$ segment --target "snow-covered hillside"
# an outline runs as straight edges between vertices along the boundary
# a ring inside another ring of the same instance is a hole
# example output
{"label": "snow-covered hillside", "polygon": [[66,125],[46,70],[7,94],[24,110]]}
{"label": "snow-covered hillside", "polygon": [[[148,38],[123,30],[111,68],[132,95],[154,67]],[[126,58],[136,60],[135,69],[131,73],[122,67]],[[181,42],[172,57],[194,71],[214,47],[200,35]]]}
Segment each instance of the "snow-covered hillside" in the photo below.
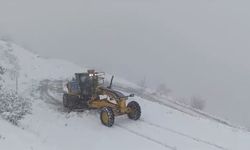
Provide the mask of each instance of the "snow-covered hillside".
{"label": "snow-covered hillside", "polygon": [[[16,79],[18,79],[19,93],[32,103],[31,113],[26,115],[24,119],[20,120],[17,127],[3,119],[0,119],[0,149],[7,150],[70,150],[79,150],[86,149],[90,150],[103,149],[122,149],[126,150],[129,149],[186,150],[249,150],[250,133],[246,131],[233,126],[209,115],[169,101],[156,97],[151,96],[146,93],[142,94],[138,92],[136,97],[129,99],[138,101],[142,108],[142,118],[138,121],[131,121],[125,116],[116,118],[115,125],[111,128],[107,128],[100,123],[98,111],[73,112],[69,113],[64,110],[62,104],[62,99],[63,85],[66,79],[70,79],[75,72],[82,72],[87,70],[72,63],[61,60],[47,59],[42,58],[10,42],[0,41],[0,65],[7,70],[5,74],[1,76],[1,83],[5,89],[16,89]],[[116,78],[115,82],[118,89],[124,92],[136,91],[137,86],[124,80]]]}

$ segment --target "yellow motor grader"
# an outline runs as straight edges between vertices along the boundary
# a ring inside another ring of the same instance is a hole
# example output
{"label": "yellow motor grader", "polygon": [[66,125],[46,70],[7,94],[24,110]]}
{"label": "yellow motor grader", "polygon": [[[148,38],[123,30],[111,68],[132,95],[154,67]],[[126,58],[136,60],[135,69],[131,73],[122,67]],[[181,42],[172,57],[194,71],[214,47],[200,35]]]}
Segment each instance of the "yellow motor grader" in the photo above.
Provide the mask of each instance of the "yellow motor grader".
{"label": "yellow motor grader", "polygon": [[108,127],[113,126],[115,118],[115,116],[123,115],[127,114],[130,119],[134,120],[138,120],[141,116],[141,110],[140,106],[136,101],[132,101],[127,104],[126,100],[127,101],[129,97],[134,97],[134,93],[127,96],[120,92],[112,89],[112,85],[114,76],[113,75],[109,86],[107,87],[104,86],[104,73],[95,72],[95,70],[89,70],[85,73],[76,73],[74,78],[66,84],[67,90],[63,96],[63,103],[64,107],[70,110],[83,109],[97,109],[101,110],[100,117],[102,124]]}

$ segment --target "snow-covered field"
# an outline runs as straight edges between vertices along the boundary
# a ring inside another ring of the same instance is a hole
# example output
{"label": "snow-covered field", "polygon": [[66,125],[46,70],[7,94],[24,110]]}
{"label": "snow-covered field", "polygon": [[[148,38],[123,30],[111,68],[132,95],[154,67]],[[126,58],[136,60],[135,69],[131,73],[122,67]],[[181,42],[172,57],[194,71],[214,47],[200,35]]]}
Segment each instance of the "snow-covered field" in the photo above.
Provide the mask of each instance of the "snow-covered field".
{"label": "snow-covered field", "polygon": [[[139,102],[142,108],[142,118],[138,121],[131,121],[126,116],[116,117],[115,124],[112,128],[108,128],[102,125],[99,119],[99,112],[94,110],[81,112],[73,112],[69,113],[62,108],[62,98],[63,84],[65,80],[70,79],[75,72],[82,72],[87,70],[71,63],[61,60],[44,59],[14,44],[2,41],[0,41],[0,65],[8,68],[8,75],[3,77],[5,88],[15,88],[15,78],[11,78],[10,74],[19,74],[19,93],[24,97],[29,98],[32,103],[32,107],[31,114],[27,114],[24,119],[20,120],[18,126],[15,126],[3,119],[0,119],[0,150],[7,150],[79,150],[86,149],[90,150],[103,149],[125,149],[140,149],[149,150],[154,149],[159,150],[163,149],[176,150],[248,150],[250,147],[250,136],[249,132],[231,125],[215,119],[207,114],[203,114],[177,104],[171,103],[163,100],[159,101],[155,101],[156,97],[152,97],[143,95],[139,95],[129,100],[135,100]],[[128,88],[135,89],[137,86],[124,80],[116,78],[115,82],[121,86],[126,88],[123,92],[127,92]]]}

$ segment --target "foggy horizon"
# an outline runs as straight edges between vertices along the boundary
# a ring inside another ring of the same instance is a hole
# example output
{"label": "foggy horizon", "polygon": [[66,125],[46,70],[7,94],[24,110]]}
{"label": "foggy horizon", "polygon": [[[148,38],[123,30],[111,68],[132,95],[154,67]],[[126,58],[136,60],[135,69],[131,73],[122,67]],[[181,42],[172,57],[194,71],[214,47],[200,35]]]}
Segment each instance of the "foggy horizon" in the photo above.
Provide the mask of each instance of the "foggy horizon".
{"label": "foggy horizon", "polygon": [[166,1],[158,0],[154,1],[146,0],[127,1],[113,0],[104,1],[92,0],[81,1],[77,0],[69,1],[50,1],[46,0],[37,2],[31,0],[17,1],[7,1],[3,0],[7,5],[0,5],[0,36],[6,36],[21,45],[45,57],[65,59],[84,67],[92,68],[113,74],[136,83],[145,78],[149,87],[157,87],[161,82],[173,91],[172,96],[189,99],[193,96],[199,96],[206,100],[206,111],[236,123],[250,128],[249,106],[250,72],[249,66],[250,46],[250,23],[249,19],[250,13],[249,6],[250,2],[226,0],[219,1],[215,0]]}

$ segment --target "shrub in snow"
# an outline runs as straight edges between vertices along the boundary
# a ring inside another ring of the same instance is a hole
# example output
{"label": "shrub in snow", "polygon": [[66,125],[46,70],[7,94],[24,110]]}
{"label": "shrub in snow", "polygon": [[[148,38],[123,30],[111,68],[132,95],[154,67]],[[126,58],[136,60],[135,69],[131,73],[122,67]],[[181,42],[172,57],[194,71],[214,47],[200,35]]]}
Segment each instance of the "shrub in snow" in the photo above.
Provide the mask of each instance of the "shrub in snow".
{"label": "shrub in snow", "polygon": [[206,101],[199,97],[195,96],[191,98],[191,106],[196,109],[203,110],[205,107]]}
{"label": "shrub in snow", "polygon": [[25,99],[22,97],[17,95],[16,92],[12,91],[5,91],[1,90],[0,93],[0,116],[5,119],[16,125],[17,125],[19,120],[23,118],[25,114],[30,113],[31,108],[31,104],[29,100]]}

